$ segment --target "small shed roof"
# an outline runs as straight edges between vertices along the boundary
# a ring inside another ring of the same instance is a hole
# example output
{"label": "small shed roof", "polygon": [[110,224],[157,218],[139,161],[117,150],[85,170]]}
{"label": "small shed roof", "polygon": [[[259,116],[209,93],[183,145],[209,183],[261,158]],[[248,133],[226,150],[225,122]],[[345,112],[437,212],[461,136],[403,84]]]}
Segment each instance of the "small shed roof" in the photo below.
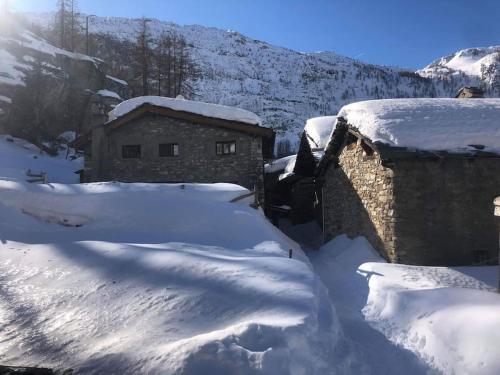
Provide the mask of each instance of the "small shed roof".
{"label": "small shed roof", "polygon": [[472,101],[456,99],[385,99],[353,103],[342,108],[339,114],[351,128],[355,129],[363,136],[375,144],[380,143],[393,147],[403,147],[409,149],[435,151],[442,151],[462,153],[470,151],[482,150],[500,154],[500,99],[477,99]]}

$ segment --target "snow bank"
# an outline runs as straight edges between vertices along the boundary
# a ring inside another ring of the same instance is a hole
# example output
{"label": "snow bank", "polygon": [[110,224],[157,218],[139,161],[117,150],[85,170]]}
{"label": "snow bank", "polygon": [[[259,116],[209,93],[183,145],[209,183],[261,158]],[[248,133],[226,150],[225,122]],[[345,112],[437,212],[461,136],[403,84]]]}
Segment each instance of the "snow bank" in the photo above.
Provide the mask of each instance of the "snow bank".
{"label": "snow bank", "polygon": [[127,100],[121,103],[109,113],[109,119],[110,121],[126,114],[132,111],[136,108],[146,103],[175,110],[198,114],[206,117],[223,119],[225,120],[242,122],[248,124],[262,126],[262,121],[256,114],[239,108],[182,99],[153,96],[143,96]]}
{"label": "snow bank", "polygon": [[52,157],[44,153],[37,147],[23,140],[5,135],[0,135],[0,179],[11,179],[25,181],[29,178],[26,173],[29,169],[34,173],[47,172],[49,182],[64,183],[79,183],[79,177],[75,172],[83,167],[83,160],[79,159],[72,161],[65,159],[65,152],[56,157]]}
{"label": "snow bank", "polygon": [[[299,247],[271,225],[260,212],[249,207],[248,202],[230,203],[231,199],[249,192],[244,188],[229,184],[138,184],[104,183],[73,185],[30,185],[20,182],[0,181],[0,288],[3,297],[0,301],[0,352],[5,363],[76,369],[78,373],[163,374],[323,374],[346,359],[334,354],[341,336],[339,326],[325,290]],[[55,218],[79,217],[87,219],[81,228],[67,227],[43,219],[48,209]],[[293,249],[294,259],[288,259],[288,249]],[[23,213],[28,207],[30,215]]]}
{"label": "snow bank", "polygon": [[[334,296],[334,303],[343,303],[349,315],[361,310],[365,320],[393,343],[416,354],[428,367],[446,374],[498,374],[500,370],[500,332],[497,328],[500,323],[500,295],[495,293],[495,288],[468,274],[490,274],[493,267],[472,267],[469,273],[466,267],[455,269],[443,267],[427,267],[387,264],[378,256],[364,238],[350,239],[342,235],[326,245],[311,260]],[[397,347],[385,347],[379,345],[379,357],[396,356]]]}
{"label": "snow bank", "polygon": [[427,362],[444,373],[463,374],[498,374],[500,370],[500,333],[497,328],[500,323],[500,296],[490,287],[461,273],[448,269],[399,267],[365,264],[362,269],[367,272],[383,276],[373,277],[370,282],[370,294],[364,312],[366,318],[392,341],[416,353]]}
{"label": "snow bank", "polygon": [[342,108],[338,115],[345,118],[348,123],[374,142],[379,142],[394,146],[405,147],[423,150],[446,150],[455,152],[472,151],[477,149],[471,146],[484,146],[484,151],[500,152],[500,99],[476,99],[472,100],[456,99],[387,99],[360,102],[348,105]]}
{"label": "snow bank", "polygon": [[311,149],[325,149],[327,145],[335,126],[337,116],[325,116],[323,117],[318,117],[307,120],[306,125],[304,130],[307,134]]}

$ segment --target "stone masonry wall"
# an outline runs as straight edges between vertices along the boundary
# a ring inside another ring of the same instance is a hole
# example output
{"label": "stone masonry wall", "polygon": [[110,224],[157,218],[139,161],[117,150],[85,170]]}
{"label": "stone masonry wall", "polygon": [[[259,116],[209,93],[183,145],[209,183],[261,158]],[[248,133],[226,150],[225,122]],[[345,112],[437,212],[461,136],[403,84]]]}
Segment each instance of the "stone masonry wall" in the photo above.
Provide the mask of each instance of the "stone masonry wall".
{"label": "stone masonry wall", "polygon": [[[124,125],[107,135],[94,130],[92,160],[92,181],[116,180],[126,182],[195,182],[202,183],[225,182],[235,183],[252,190],[256,185],[261,192],[263,188],[263,171],[262,138],[233,130],[198,124],[157,115],[150,114]],[[236,141],[236,155],[216,155],[216,145],[217,141]],[[141,145],[142,154],[140,159],[122,159],[122,145],[137,145]],[[179,155],[174,157],[159,157],[159,146],[163,143],[179,143]]]}
{"label": "stone masonry wall", "polygon": [[351,237],[364,235],[376,249],[385,257],[393,261],[397,261],[397,257],[394,251],[394,219],[392,171],[382,165],[378,154],[366,155],[359,141],[345,147],[340,157],[340,167],[336,168],[332,165],[327,170],[322,191],[325,239],[328,240],[340,234],[346,234]]}
{"label": "stone masonry wall", "polygon": [[341,154],[339,168],[328,167],[323,186],[325,233],[326,240],[343,233],[351,237],[362,235],[366,237],[378,251],[392,262],[419,265],[453,266],[477,264],[488,259],[495,264],[498,253],[498,231],[493,214],[493,199],[500,195],[500,158],[449,157],[445,158],[396,160],[384,166],[376,152],[371,156],[366,155],[359,143],[346,146]]}
{"label": "stone masonry wall", "polygon": [[500,158],[445,158],[436,160],[400,160],[393,164],[394,180],[396,249],[400,260],[405,263],[412,264],[439,265],[468,265],[492,258],[495,263],[498,252],[498,231],[493,213],[493,199],[500,195]]}

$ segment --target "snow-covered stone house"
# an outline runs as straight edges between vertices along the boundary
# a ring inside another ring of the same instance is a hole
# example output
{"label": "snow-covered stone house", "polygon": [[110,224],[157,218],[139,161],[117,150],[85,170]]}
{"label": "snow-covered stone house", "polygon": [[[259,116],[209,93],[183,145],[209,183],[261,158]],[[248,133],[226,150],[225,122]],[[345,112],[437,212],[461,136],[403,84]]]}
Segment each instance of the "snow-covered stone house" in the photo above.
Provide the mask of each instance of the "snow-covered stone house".
{"label": "snow-covered stone house", "polygon": [[336,116],[324,116],[309,119],[306,123],[301,139],[297,155],[290,156],[277,160],[266,166],[266,198],[269,216],[273,216],[273,211],[284,211],[280,208],[286,207],[288,212],[284,212],[291,220],[292,224],[301,224],[314,220],[316,215],[315,202],[317,200],[314,177],[316,168],[324,153],[325,148],[335,125]]}
{"label": "snow-covered stone house", "polygon": [[237,108],[192,101],[181,98],[176,99],[150,96],[131,99],[121,103],[109,113],[108,121],[101,125],[93,128],[91,135],[80,141],[79,146],[86,149],[85,181],[162,182],[192,182],[203,183],[226,182],[235,183],[250,189],[263,188],[263,171],[264,159],[272,156],[275,136],[273,130],[262,126],[260,118],[251,112]]}
{"label": "snow-covered stone house", "polygon": [[351,236],[365,236],[378,251],[391,261],[419,265],[469,265],[494,260],[498,253],[498,237],[492,210],[492,202],[500,193],[500,99],[390,99],[355,103],[345,107],[340,111],[336,126],[317,171],[317,184],[322,207],[321,220],[326,240],[342,233]]}

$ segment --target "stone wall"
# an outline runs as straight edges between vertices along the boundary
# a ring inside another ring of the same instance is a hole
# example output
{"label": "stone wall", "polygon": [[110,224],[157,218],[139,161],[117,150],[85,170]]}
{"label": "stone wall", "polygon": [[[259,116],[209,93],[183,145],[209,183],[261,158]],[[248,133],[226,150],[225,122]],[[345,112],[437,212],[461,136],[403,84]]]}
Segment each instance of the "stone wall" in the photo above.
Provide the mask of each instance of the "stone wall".
{"label": "stone wall", "polygon": [[345,147],[340,157],[339,168],[329,167],[326,173],[322,191],[323,197],[325,239],[329,239],[340,234],[346,234],[351,237],[362,235],[384,256],[392,262],[420,265],[470,265],[490,258],[493,264],[498,253],[498,234],[493,213],[493,199],[500,194],[500,158],[473,158],[457,157],[399,160],[383,165],[378,154],[367,155],[358,142]]}
{"label": "stone wall", "polygon": [[[127,182],[194,182],[203,183],[226,182],[235,183],[250,189],[257,187],[263,194],[263,171],[262,138],[238,131],[193,123],[157,115],[148,114],[113,131],[107,137],[101,127],[94,130],[92,156],[92,181],[104,181],[115,180]],[[174,157],[159,157],[158,148],[161,143],[179,143],[179,155]],[[216,155],[216,143],[220,141],[236,141],[236,155]],[[140,159],[122,159],[122,145],[136,145],[141,144],[142,154]]]}
{"label": "stone wall", "polygon": [[493,212],[493,201],[500,193],[500,158],[443,158],[434,160],[425,160],[419,159],[398,161],[393,164],[396,230],[396,246],[399,258],[406,263],[413,264],[446,265],[467,265],[477,263],[491,258],[495,264],[498,253],[498,233]]}
{"label": "stone wall", "polygon": [[380,159],[377,154],[368,155],[361,146],[360,140],[345,147],[340,157],[340,168],[335,168],[333,164],[327,169],[322,189],[322,196],[325,239],[328,240],[340,234],[346,234],[351,237],[364,235],[376,249],[384,256],[392,261],[397,261],[396,255],[394,251],[394,219],[392,171],[382,166]]}

